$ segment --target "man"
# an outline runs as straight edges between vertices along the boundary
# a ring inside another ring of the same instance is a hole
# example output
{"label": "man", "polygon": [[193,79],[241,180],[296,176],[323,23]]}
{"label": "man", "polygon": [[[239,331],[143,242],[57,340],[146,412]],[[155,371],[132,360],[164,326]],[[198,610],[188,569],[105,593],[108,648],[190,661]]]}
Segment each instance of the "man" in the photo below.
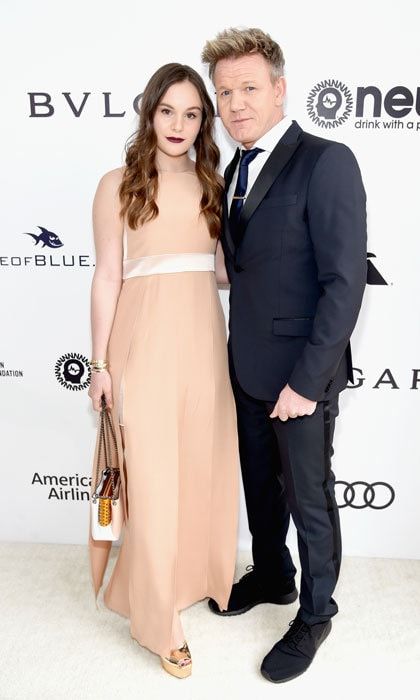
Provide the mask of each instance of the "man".
{"label": "man", "polygon": [[230,285],[229,364],[237,411],[241,465],[252,545],[254,566],[233,587],[227,611],[221,611],[213,600],[208,601],[213,612],[225,615],[241,614],[261,603],[291,604],[297,597],[294,579],[296,572],[286,542],[290,513],[296,526],[302,572],[298,614],[288,631],[263,660],[260,672],[272,682],[284,682],[305,672],[331,628],[331,619],[339,610],[332,596],[340,570],[341,538],[331,462],[334,425],[338,412],[338,395],[353,377],[349,339],[360,311],[367,273],[365,192],[357,162],[347,146],[307,134],[282,111],[285,94],[284,61],[281,49],[267,34],[257,29],[229,29],[207,43],[202,56],[215,86],[219,113],[225,127],[239,146],[225,173],[224,224],[221,238]]}

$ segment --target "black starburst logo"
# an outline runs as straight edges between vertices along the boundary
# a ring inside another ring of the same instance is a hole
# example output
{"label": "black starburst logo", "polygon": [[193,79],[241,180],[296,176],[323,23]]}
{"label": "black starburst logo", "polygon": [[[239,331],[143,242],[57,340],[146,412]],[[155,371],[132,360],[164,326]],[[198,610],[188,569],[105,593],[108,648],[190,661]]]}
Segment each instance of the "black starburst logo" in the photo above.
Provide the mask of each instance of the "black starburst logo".
{"label": "black starburst logo", "polygon": [[319,83],[313,88],[309,94],[307,102],[307,108],[309,116],[318,126],[328,129],[334,128],[344,123],[348,118],[353,107],[353,99],[350,91],[346,85],[340,81],[332,79],[328,79]]}
{"label": "black starburst logo", "polygon": [[73,391],[78,391],[86,389],[89,386],[91,378],[91,370],[88,358],[79,353],[66,353],[57,360],[55,367],[55,375],[58,381],[63,387]]}

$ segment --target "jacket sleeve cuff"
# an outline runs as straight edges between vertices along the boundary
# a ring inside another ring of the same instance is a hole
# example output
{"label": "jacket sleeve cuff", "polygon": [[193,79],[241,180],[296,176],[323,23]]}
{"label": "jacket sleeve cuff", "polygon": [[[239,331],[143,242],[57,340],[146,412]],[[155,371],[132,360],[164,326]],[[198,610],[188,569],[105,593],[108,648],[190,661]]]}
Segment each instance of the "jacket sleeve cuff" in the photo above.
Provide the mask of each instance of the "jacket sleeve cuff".
{"label": "jacket sleeve cuff", "polygon": [[323,379],[315,382],[309,376],[305,376],[305,373],[301,371],[297,372],[294,371],[289,379],[288,384],[292,390],[307,399],[318,402],[324,400],[327,392],[329,391],[332,381],[332,379]]}

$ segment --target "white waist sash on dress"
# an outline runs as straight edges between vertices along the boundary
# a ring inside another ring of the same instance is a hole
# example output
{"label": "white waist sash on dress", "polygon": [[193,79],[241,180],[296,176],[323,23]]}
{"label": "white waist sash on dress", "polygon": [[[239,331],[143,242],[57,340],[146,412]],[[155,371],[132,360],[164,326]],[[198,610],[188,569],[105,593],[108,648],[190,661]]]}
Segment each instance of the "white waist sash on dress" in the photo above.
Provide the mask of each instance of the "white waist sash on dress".
{"label": "white waist sash on dress", "polygon": [[163,254],[123,260],[123,279],[137,276],[194,271],[215,271],[215,255],[204,253],[176,253],[174,254]]}

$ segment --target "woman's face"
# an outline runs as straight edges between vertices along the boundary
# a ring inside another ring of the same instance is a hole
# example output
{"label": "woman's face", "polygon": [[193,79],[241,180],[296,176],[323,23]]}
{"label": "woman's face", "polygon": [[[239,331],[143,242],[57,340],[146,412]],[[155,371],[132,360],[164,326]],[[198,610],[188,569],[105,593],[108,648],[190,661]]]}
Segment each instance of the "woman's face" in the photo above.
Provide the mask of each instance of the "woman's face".
{"label": "woman's face", "polygon": [[157,148],[166,154],[173,157],[184,155],[194,143],[199,132],[202,120],[203,108],[199,93],[192,83],[186,80],[174,84],[165,92],[158,105],[153,120],[153,124],[157,138]]}

